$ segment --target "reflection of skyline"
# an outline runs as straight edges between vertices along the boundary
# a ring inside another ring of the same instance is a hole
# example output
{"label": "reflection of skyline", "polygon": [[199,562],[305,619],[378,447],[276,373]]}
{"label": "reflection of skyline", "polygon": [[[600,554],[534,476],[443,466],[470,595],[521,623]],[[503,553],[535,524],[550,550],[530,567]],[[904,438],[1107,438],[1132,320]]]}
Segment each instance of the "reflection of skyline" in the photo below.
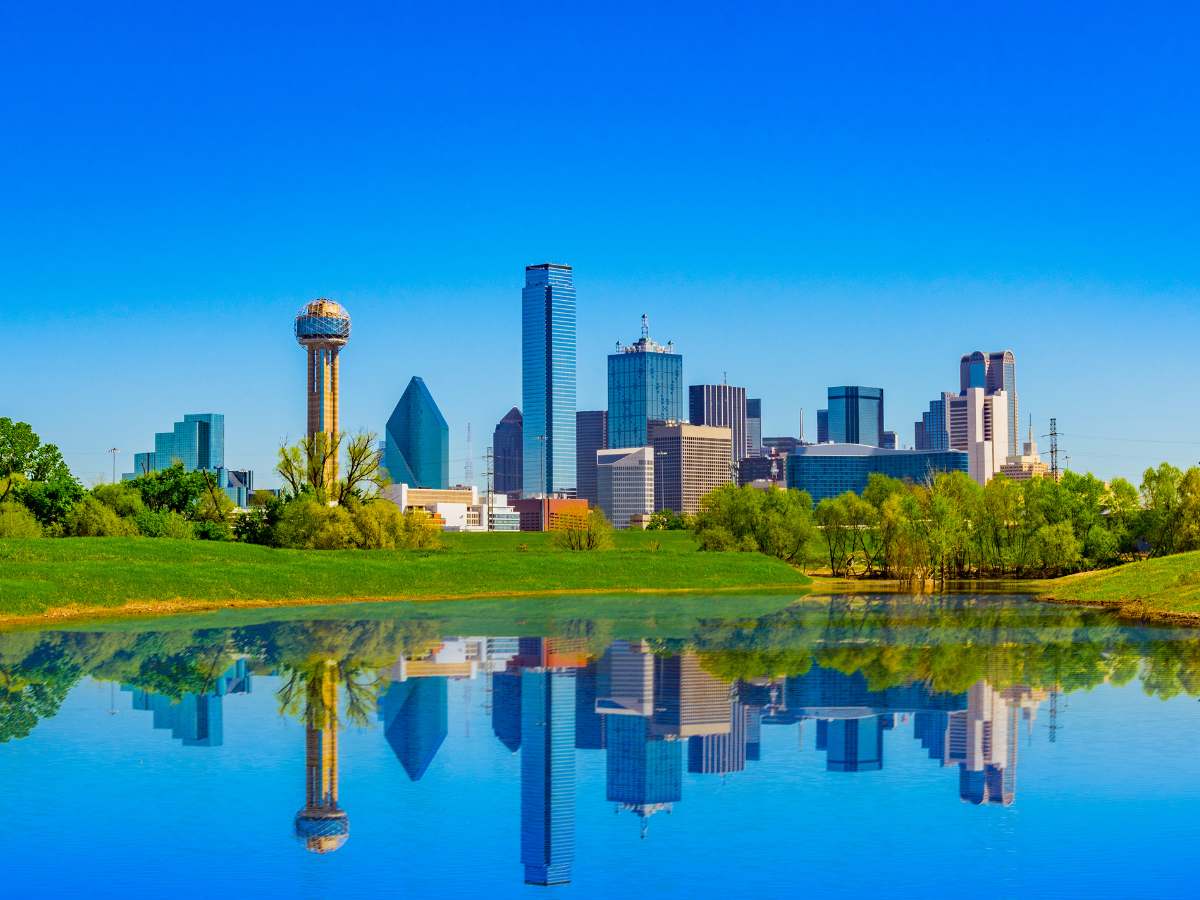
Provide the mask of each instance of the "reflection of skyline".
{"label": "reflection of skyline", "polygon": [[306,711],[305,806],[295,815],[295,834],[312,853],[327,853],[339,849],[349,837],[348,815],[338,805],[338,731],[336,662],[319,663],[310,676],[317,684],[307,684],[309,707]]}
{"label": "reflection of skyline", "polygon": [[211,690],[200,693],[184,693],[177,700],[163,695],[125,685],[121,686],[121,691],[131,693],[131,709],[152,712],[152,727],[156,730],[169,730],[172,737],[185,746],[220,747],[223,743],[223,699],[226,695],[250,693],[252,677],[246,659],[239,659],[222,675],[214,679]]}

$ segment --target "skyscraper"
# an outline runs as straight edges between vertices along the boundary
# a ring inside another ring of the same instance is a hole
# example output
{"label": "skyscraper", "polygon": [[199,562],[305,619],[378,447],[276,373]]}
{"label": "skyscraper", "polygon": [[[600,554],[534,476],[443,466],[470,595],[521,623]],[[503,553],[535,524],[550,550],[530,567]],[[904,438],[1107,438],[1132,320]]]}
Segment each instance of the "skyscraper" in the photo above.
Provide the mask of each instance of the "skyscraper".
{"label": "skyscraper", "polygon": [[447,424],[422,378],[413,376],[386,424],[383,463],[393,482],[421,488],[446,489],[449,485],[449,445]]}
{"label": "skyscraper", "polygon": [[659,344],[650,338],[647,315],[642,315],[641,339],[630,345],[617,344],[616,352],[608,356],[608,447],[617,449],[645,446],[648,442],[648,423],[652,421],[681,421],[684,415],[682,367],[682,356],[674,351],[673,343]]}
{"label": "skyscraper", "polygon": [[969,456],[969,473],[979,484],[984,484],[1000,470],[1007,460],[1006,452],[1012,441],[1007,433],[1009,404],[1007,391],[1001,390],[989,394],[982,387],[969,387],[960,394],[946,393],[930,403],[929,409],[915,425],[914,435],[918,450],[940,451],[946,449],[965,451]]}
{"label": "skyscraper", "polygon": [[616,528],[627,528],[635,516],[648,515],[654,511],[654,457],[652,449],[648,447],[599,451],[597,455],[597,505]]}
{"label": "skyscraper", "polygon": [[249,470],[229,470],[225,468],[224,449],[225,421],[222,413],[193,413],[184,415],[183,419],[174,423],[171,431],[155,433],[154,451],[141,452],[134,455],[134,472],[123,474],[123,479],[127,480],[168,468],[178,462],[188,471],[204,471],[214,473],[218,484],[238,506],[246,506],[253,487],[253,472]]}
{"label": "skyscraper", "polygon": [[747,405],[745,388],[722,384],[694,385],[689,387],[689,417],[691,424],[729,428],[731,432],[731,458],[735,463],[745,456],[747,425]]}
{"label": "skyscraper", "polygon": [[654,452],[654,479],[655,511],[669,509],[682,514],[693,515],[698,512],[701,498],[716,488],[733,481],[731,432],[729,428],[678,423],[651,426],[649,438]]}
{"label": "skyscraper", "polygon": [[762,428],[761,399],[755,398],[746,398],[746,451],[742,454],[744,458],[763,456],[762,439]]}
{"label": "skyscraper", "polygon": [[543,885],[569,883],[574,859],[575,829],[575,672],[568,669],[523,669],[521,673],[521,855],[525,883]]}
{"label": "skyscraper", "polygon": [[519,494],[522,486],[522,413],[517,407],[513,407],[496,425],[493,436],[494,474],[494,489],[497,493],[509,495]]}
{"label": "skyscraper", "polygon": [[829,409],[817,409],[817,443],[821,444],[830,442],[829,425]]}
{"label": "skyscraper", "polygon": [[960,395],[965,395],[970,388],[981,388],[987,397],[1005,391],[1006,431],[1007,441],[999,449],[1000,464],[1006,461],[1007,457],[1017,457],[1019,453],[1018,399],[1015,370],[1015,354],[1010,350],[985,353],[977,350],[960,358]]}
{"label": "skyscraper", "polygon": [[[307,437],[323,433],[334,439],[339,433],[339,351],[348,342],[351,328],[350,315],[340,304],[332,300],[321,298],[307,303],[295,316],[294,331],[297,342],[307,350]],[[330,463],[326,478],[331,481],[336,477],[337,461],[335,456]]]}
{"label": "skyscraper", "polygon": [[576,294],[570,265],[544,264],[527,266],[522,301],[523,463],[522,493],[526,496],[551,493],[573,493],[576,488],[575,454],[576,450]]}
{"label": "skyscraper", "polygon": [[386,740],[412,781],[420,781],[448,734],[448,678],[443,676],[413,677],[391,683],[379,702],[379,716],[382,721]]}
{"label": "skyscraper", "polygon": [[607,448],[608,422],[608,413],[603,410],[576,412],[576,439],[577,497],[588,501],[590,505],[596,506],[598,501],[597,488],[597,452]]}
{"label": "skyscraper", "polygon": [[884,391],[880,388],[857,386],[839,386],[828,388],[828,440],[832,442],[860,444],[877,447],[881,445],[884,428]]}

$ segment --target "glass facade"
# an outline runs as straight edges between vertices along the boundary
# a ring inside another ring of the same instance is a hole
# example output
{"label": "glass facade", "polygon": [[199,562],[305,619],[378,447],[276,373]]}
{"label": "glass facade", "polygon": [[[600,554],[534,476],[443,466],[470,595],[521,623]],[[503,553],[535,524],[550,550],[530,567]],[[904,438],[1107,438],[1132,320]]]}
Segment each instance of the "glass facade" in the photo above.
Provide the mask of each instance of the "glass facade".
{"label": "glass facade", "polygon": [[787,460],[787,486],[808,492],[814,503],[851,491],[860,494],[866,488],[869,476],[873,472],[916,483],[923,483],[936,472],[968,471],[968,453],[956,450],[930,451],[888,450],[858,445],[825,444],[798,448]]}
{"label": "glass facade", "polygon": [[835,443],[850,443],[877,447],[881,445],[884,428],[884,391],[880,388],[857,386],[838,386],[828,388],[828,440]]}
{"label": "glass facade", "polygon": [[1007,456],[1019,456],[1019,410],[1015,371],[1015,354],[1009,350],[985,353],[979,350],[963,355],[960,360],[960,393],[965,394],[971,388],[982,388],[988,396],[1002,390],[1006,392],[1008,428],[1007,433]]}
{"label": "glass facade", "polygon": [[622,347],[608,357],[608,408],[609,448],[628,448],[646,446],[648,442],[648,422],[653,421],[682,421],[684,417],[684,401],[681,354],[673,352],[673,345],[661,345],[650,339],[647,326],[643,324],[642,338],[634,344]]}
{"label": "glass facade", "polygon": [[522,485],[522,439],[523,423],[521,411],[514,406],[496,425],[493,436],[494,478],[494,490],[498,493],[509,495],[519,495]]}
{"label": "glass facade", "polygon": [[745,388],[724,384],[714,385],[693,385],[689,387],[689,417],[691,424],[724,427],[731,429],[731,459],[736,463],[745,456],[747,425],[747,404]]}
{"label": "glass facade", "polygon": [[829,413],[828,409],[819,409],[817,412],[817,444],[826,443],[830,441],[829,432]]}
{"label": "glass facade", "polygon": [[448,678],[441,676],[430,676],[391,682],[379,702],[378,717],[383,724],[384,735],[389,745],[411,781],[419,781],[438,752],[448,733]]}
{"label": "glass facade", "polygon": [[606,774],[606,799],[624,806],[642,816],[648,815],[664,805],[679,802],[682,796],[683,742],[652,735],[650,718],[641,716],[625,715],[606,716],[607,745]]}
{"label": "glass facade", "polygon": [[383,463],[393,482],[421,488],[444,489],[449,488],[449,444],[447,424],[423,380],[414,375],[386,424]]}
{"label": "glass facade", "polygon": [[576,418],[576,439],[577,497],[588,501],[593,507],[598,504],[597,472],[597,452],[608,448],[608,413],[602,410],[577,411]]}
{"label": "glass facade", "polygon": [[219,485],[237,506],[245,507],[253,490],[253,472],[249,470],[226,470],[224,455],[224,415],[215,413],[185,414],[182,420],[174,423],[171,431],[155,433],[154,450],[134,454],[133,472],[123,474],[123,481],[169,468],[178,461],[188,471],[204,470],[215,473]]}
{"label": "glass facade", "polygon": [[746,446],[745,457],[757,457],[762,455],[762,425],[761,398],[746,398]]}
{"label": "glass facade", "polygon": [[522,300],[522,357],[523,461],[522,493],[526,495],[563,492],[572,494],[576,488],[576,296],[571,267],[546,263],[527,267]]}

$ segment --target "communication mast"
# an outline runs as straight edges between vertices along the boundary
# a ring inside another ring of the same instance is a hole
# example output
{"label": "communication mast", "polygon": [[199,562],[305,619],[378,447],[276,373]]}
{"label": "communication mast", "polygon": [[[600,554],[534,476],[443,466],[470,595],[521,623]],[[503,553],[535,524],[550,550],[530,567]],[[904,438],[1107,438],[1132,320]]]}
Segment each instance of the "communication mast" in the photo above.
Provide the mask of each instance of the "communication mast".
{"label": "communication mast", "polygon": [[468,486],[472,485],[474,478],[471,422],[468,422],[466,432],[466,459],[464,465],[464,485]]}
{"label": "communication mast", "polygon": [[1056,418],[1050,418],[1050,434],[1051,475],[1056,481],[1059,477],[1058,456],[1058,435]]}

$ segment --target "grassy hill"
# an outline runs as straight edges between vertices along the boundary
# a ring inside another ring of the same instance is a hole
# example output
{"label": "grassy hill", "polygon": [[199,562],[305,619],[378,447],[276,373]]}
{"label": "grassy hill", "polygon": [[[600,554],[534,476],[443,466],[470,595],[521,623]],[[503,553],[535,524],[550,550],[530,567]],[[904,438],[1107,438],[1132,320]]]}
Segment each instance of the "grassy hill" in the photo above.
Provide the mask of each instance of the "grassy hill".
{"label": "grassy hill", "polygon": [[1120,609],[1127,615],[1142,618],[1200,622],[1200,552],[1192,552],[1132,563],[1105,570],[1074,575],[1037,583],[1037,592],[1046,599],[1104,605]]}
{"label": "grassy hill", "polygon": [[136,538],[0,540],[0,623],[40,617],[63,617],[118,613],[154,614],[227,607],[390,599],[446,599],[554,594],[716,592],[773,590],[799,592],[810,582],[784,562],[755,553],[700,553],[689,533],[621,532],[614,550],[584,553],[554,549],[547,533],[447,534],[444,548],[436,551],[315,551],[281,550],[243,544]]}

